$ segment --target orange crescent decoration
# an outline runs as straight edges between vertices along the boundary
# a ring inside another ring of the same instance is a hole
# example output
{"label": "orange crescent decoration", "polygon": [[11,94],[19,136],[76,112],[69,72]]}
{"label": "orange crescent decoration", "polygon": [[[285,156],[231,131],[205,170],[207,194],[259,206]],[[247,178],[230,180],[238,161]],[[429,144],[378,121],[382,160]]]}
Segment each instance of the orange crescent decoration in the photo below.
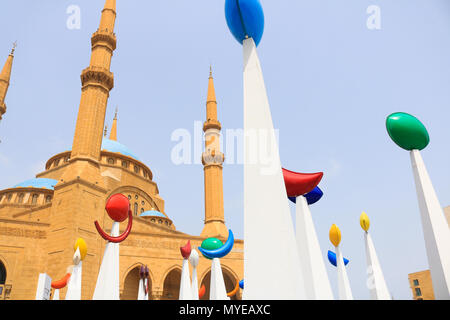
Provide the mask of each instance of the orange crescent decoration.
{"label": "orange crescent decoration", "polygon": [[199,291],[199,299],[200,299],[204,296],[206,292],[206,288],[205,285],[202,285],[202,286]]}
{"label": "orange crescent decoration", "polygon": [[239,288],[239,281],[238,281],[235,288],[230,292],[228,293],[227,294],[228,297],[233,297],[238,292]]}
{"label": "orange crescent decoration", "polygon": [[61,289],[65,287],[66,286],[71,275],[70,273],[67,273],[62,279],[57,281],[53,281],[51,284],[51,287],[54,289]]}

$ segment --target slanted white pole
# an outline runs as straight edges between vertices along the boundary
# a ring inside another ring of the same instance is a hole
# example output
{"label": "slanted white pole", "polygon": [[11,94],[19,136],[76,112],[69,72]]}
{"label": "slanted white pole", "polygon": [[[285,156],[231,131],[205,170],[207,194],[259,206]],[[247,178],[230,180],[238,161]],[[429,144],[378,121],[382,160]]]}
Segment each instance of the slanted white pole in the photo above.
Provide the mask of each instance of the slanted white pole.
{"label": "slanted white pole", "polygon": [[[100,268],[96,285],[93,297],[93,300],[119,300],[119,252],[119,243],[107,242],[105,249],[104,254]],[[119,222],[115,221],[112,226],[111,235],[113,237],[119,236]]]}
{"label": "slanted white pole", "polygon": [[392,300],[391,296],[384,277],[375,249],[370,233],[366,232],[364,235],[365,239],[366,252],[367,256],[367,261],[368,273],[369,279],[367,284],[369,288],[370,294],[372,300]]}
{"label": "slanted white pole", "polygon": [[305,282],[305,287],[307,299],[312,300],[332,300],[334,299],[326,268],[322,257],[322,253],[316,233],[310,209],[306,199],[303,195],[296,198],[296,233],[297,245],[299,253],[303,278]]}
{"label": "slanted white pole", "polygon": [[199,256],[198,252],[194,249],[192,249],[190,257],[189,256],[189,261],[192,266],[193,270],[192,271],[192,282],[191,286],[192,290],[192,299],[195,300],[199,300],[198,275],[197,277],[197,267],[199,263]]}
{"label": "slanted white pole", "polygon": [[191,281],[189,273],[189,264],[188,259],[183,259],[182,270],[180,286],[179,296],[179,300],[192,300],[192,294]]}
{"label": "slanted white pole", "polygon": [[53,299],[51,300],[60,300],[60,291],[59,289],[55,289],[54,292]]}
{"label": "slanted white pole", "polygon": [[73,260],[74,264],[71,271],[71,276],[68,283],[68,287],[66,295],[65,300],[81,300],[82,270],[82,262],[80,250],[81,249],[77,248],[74,255]]}
{"label": "slanted white pole", "polygon": [[229,300],[229,297],[227,295],[226,289],[224,281],[223,275],[219,258],[216,258],[212,259],[211,273],[210,288],[210,300]]}
{"label": "slanted white pole", "polygon": [[[145,287],[146,286],[145,279],[143,279],[141,278],[139,282],[138,297],[137,301],[138,300],[146,300]],[[147,299],[148,301],[148,298]]]}
{"label": "slanted white pole", "polygon": [[338,279],[339,299],[342,300],[353,300],[353,297],[348,277],[344,262],[342,252],[338,245],[336,248],[336,252]]}
{"label": "slanted white pole", "polygon": [[419,150],[411,150],[410,153],[412,166],[420,210],[425,244],[431,275],[435,298],[438,300],[450,300],[450,231],[441,206],[422,158]]}
{"label": "slanted white pole", "polygon": [[49,276],[45,273],[40,273],[42,274],[39,274],[38,284],[36,292],[35,300],[50,300],[51,286],[51,277]]}
{"label": "slanted white pole", "polygon": [[[244,268],[245,288],[242,299],[249,300],[285,300],[306,299],[304,285],[293,226],[282,171],[278,146],[262,72],[253,38],[243,40],[244,64],[244,138],[244,194]],[[277,259],[267,257],[276,253]]]}

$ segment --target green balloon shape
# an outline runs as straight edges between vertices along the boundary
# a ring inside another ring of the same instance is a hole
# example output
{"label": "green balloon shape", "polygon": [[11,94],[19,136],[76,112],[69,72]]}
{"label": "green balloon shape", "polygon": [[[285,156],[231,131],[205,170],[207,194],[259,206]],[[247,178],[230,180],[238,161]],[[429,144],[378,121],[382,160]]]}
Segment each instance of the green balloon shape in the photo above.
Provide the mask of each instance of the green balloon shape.
{"label": "green balloon shape", "polygon": [[401,112],[396,112],[387,117],[386,123],[386,127],[389,135],[394,142],[400,147],[404,149],[409,151],[414,149],[421,150],[425,148],[429,143],[430,139],[427,130],[423,124],[415,117],[409,114]]}
{"label": "green balloon shape", "polygon": [[[204,240],[201,245],[202,248],[208,250],[215,250],[223,246],[223,242],[219,239],[215,238],[208,238]],[[208,257],[207,259],[209,259]]]}

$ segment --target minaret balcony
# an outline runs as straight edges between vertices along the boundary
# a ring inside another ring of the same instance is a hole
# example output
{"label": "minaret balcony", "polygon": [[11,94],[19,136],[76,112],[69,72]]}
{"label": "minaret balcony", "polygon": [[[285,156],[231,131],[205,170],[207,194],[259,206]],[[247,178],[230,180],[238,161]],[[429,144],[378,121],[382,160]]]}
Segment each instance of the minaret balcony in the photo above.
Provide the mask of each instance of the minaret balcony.
{"label": "minaret balcony", "polygon": [[2,103],[1,105],[0,103],[0,118],[1,120],[1,116],[6,113],[6,104]]}
{"label": "minaret balcony", "polygon": [[214,150],[210,152],[204,152],[202,155],[202,163],[204,166],[211,165],[221,165],[224,163],[225,159],[225,157],[223,153],[221,152],[215,152]]}
{"label": "minaret balcony", "polygon": [[81,78],[82,83],[83,87],[87,86],[91,84],[99,84],[109,91],[114,87],[114,74],[104,68],[100,67],[90,66],[82,71]]}
{"label": "minaret balcony", "polygon": [[220,131],[222,127],[220,122],[216,120],[209,119],[204,123],[203,130],[205,132],[209,129],[216,129]]}
{"label": "minaret balcony", "polygon": [[104,30],[98,30],[92,35],[91,42],[93,48],[96,46],[101,45],[105,45],[112,51],[116,50],[117,42],[116,35],[112,32],[111,32],[106,29]]}

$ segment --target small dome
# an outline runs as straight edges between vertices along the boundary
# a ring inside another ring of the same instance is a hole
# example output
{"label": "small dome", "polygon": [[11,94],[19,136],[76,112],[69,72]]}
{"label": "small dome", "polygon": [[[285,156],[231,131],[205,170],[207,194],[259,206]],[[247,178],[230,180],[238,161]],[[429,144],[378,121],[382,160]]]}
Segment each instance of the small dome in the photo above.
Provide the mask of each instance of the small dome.
{"label": "small dome", "polygon": [[44,178],[34,178],[21,183],[13,187],[16,188],[30,188],[47,189],[54,190],[54,186],[59,182],[57,180]]}
{"label": "small dome", "polygon": [[102,143],[101,150],[115,153],[119,153],[123,155],[131,157],[139,161],[138,157],[132,153],[132,151],[125,146],[120,143],[116,141],[104,138]]}
{"label": "small dome", "polygon": [[167,219],[168,217],[162,213],[158,211],[154,210],[149,210],[151,211],[142,212],[144,213],[140,214],[140,217],[160,217],[165,218]]}

